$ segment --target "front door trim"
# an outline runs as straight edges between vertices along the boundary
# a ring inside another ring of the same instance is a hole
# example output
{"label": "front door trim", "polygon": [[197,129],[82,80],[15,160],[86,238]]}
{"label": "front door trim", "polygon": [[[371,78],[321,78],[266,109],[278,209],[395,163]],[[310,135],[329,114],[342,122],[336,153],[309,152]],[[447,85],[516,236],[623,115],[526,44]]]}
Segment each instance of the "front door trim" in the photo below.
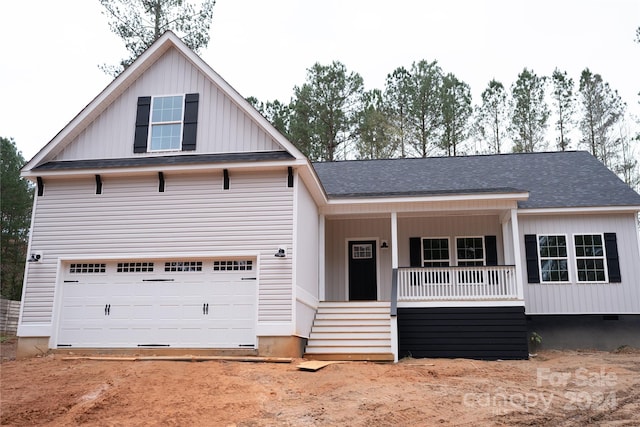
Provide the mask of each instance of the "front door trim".
{"label": "front door trim", "polygon": [[350,251],[349,246],[350,242],[363,241],[375,241],[376,265],[376,291],[377,301],[381,301],[380,296],[380,250],[379,252],[380,245],[380,241],[379,237],[349,237],[345,239],[345,285],[344,294],[346,298],[346,301],[350,301],[349,289],[350,289],[349,277],[350,259]]}

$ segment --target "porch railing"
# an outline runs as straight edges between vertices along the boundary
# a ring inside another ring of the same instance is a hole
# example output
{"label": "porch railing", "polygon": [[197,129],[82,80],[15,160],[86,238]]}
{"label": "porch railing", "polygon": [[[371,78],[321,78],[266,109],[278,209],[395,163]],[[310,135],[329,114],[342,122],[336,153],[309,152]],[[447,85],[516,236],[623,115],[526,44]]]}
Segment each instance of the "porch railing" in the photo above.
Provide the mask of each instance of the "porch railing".
{"label": "porch railing", "polygon": [[517,298],[516,274],[514,266],[478,266],[474,267],[450,267],[398,268],[398,301],[429,301],[452,300],[484,300],[513,299]]}

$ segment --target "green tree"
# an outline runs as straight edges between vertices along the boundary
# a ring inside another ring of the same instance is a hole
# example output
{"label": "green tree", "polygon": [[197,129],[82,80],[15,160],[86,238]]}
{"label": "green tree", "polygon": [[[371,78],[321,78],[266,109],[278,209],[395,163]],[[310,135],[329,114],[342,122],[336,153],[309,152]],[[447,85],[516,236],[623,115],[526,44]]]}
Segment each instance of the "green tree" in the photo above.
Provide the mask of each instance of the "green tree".
{"label": "green tree", "polygon": [[557,139],[557,148],[561,151],[565,151],[569,146],[571,141],[568,135],[574,123],[575,105],[575,97],[573,91],[574,85],[574,81],[568,76],[566,72],[562,72],[556,68],[553,73],[551,78],[553,87],[552,98],[556,116],[556,129],[559,133]]}
{"label": "green tree", "polygon": [[250,97],[246,100],[253,106],[281,133],[288,138],[289,134],[289,126],[291,111],[290,105],[284,104],[277,100],[271,101],[264,103],[258,100],[254,97]]}
{"label": "green tree", "polygon": [[405,158],[407,155],[408,132],[409,126],[408,116],[410,95],[411,91],[410,86],[410,73],[403,67],[399,67],[387,76],[385,85],[384,100],[391,127],[390,131],[392,135],[394,145],[398,147],[400,152],[400,157]]}
{"label": "green tree", "polygon": [[307,81],[302,86],[294,88],[294,97],[291,105],[290,128],[290,137],[302,152],[313,161],[332,161],[338,159],[340,147],[346,152],[348,143],[354,140],[357,132],[356,126],[363,90],[363,81],[361,76],[354,72],[348,72],[344,64],[335,61],[330,65],[322,65],[317,63],[307,70]]}
{"label": "green tree", "polygon": [[125,69],[155,41],[167,30],[172,30],[184,41],[187,46],[196,52],[207,46],[210,38],[209,30],[213,14],[213,10],[216,0],[202,0],[197,3],[193,3],[187,0],[99,0],[104,9],[103,13],[109,20],[110,29],[124,41],[130,57],[121,60],[119,65],[115,66],[104,65],[100,67],[109,75],[117,76]]}
{"label": "green tree", "polygon": [[579,89],[579,100],[582,111],[582,118],[579,124],[582,135],[581,143],[587,146],[592,154],[611,169],[616,161],[618,148],[617,139],[613,135],[614,126],[624,114],[625,106],[618,93],[610,88],[609,84],[603,81],[601,75],[592,73],[587,67],[581,74]]}
{"label": "green tree", "polygon": [[383,94],[379,89],[363,92],[362,109],[359,115],[358,126],[358,138],[356,144],[356,159],[372,159],[391,158],[395,156],[397,150],[396,141],[393,137],[393,128],[383,100]]}
{"label": "green tree", "polygon": [[421,61],[413,63],[410,72],[409,86],[408,90],[409,98],[408,120],[411,130],[413,147],[419,156],[426,157],[431,154],[438,144],[442,136],[442,100],[443,72],[436,62]]}
{"label": "green tree", "polygon": [[24,165],[25,161],[22,155],[18,150],[13,139],[0,138],[1,146],[0,194],[1,226],[0,257],[1,261],[0,278],[2,297],[18,301],[21,297],[24,271],[27,252],[33,192],[28,183],[20,177],[20,168]]}
{"label": "green tree", "polygon": [[472,113],[471,99],[472,99],[470,88],[468,84],[459,80],[453,73],[449,73],[443,77],[442,94],[442,139],[439,147],[446,152],[448,156],[454,156],[458,155],[462,144],[468,137],[469,129],[469,119]]}
{"label": "green tree", "polygon": [[640,190],[640,172],[638,168],[637,152],[635,145],[640,141],[640,137],[633,138],[631,130],[623,116],[618,124],[617,135],[619,150],[619,160],[614,167],[614,171],[619,175],[624,182],[637,191]]}
{"label": "green tree", "polygon": [[476,110],[476,120],[475,125],[476,135],[482,142],[486,141],[490,153],[501,154],[506,134],[508,115],[507,93],[502,83],[493,79],[488,83],[488,87],[481,93],[482,103]]}
{"label": "green tree", "polygon": [[537,75],[526,68],[518,76],[517,80],[512,87],[511,131],[514,142],[513,152],[535,152],[546,148],[545,138],[547,123],[550,114],[548,106],[545,101],[545,77]]}

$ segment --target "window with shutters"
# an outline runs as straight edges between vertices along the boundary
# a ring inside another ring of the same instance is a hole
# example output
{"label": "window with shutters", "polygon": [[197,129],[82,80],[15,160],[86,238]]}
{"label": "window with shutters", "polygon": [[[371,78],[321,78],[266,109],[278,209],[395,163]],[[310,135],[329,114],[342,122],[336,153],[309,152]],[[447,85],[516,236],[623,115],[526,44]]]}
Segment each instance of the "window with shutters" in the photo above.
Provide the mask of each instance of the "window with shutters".
{"label": "window with shutters", "polygon": [[178,95],[148,96],[139,97],[137,103],[136,124],[133,149],[134,153],[177,151],[196,151],[196,143],[199,99],[198,92]]}
{"label": "window with shutters", "polygon": [[184,95],[178,95],[176,96],[157,96],[152,98],[150,122],[149,147],[149,151],[172,151],[181,150],[182,142],[182,131],[184,111]]}
{"label": "window with shutters", "polygon": [[575,252],[576,260],[577,276],[578,282],[595,282],[606,283],[608,279],[606,264],[606,257],[602,234],[585,234],[581,235],[574,235]]}

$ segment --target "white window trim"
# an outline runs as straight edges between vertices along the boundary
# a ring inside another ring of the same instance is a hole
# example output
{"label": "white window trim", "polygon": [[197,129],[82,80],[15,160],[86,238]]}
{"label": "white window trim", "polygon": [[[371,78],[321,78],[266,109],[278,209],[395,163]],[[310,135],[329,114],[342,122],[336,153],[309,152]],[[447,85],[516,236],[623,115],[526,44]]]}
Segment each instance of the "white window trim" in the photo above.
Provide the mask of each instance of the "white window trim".
{"label": "white window trim", "polygon": [[[448,261],[450,268],[453,264],[453,259],[451,251],[452,251],[451,238],[450,236],[428,236],[426,237],[421,237],[421,256],[422,262],[421,267],[424,267],[425,262],[441,262]],[[449,257],[445,260],[426,260],[424,257],[424,239],[433,240],[447,240],[448,244],[448,253]],[[435,268],[444,268],[442,267],[432,267]]]}
{"label": "white window trim", "polygon": [[[486,247],[485,240],[484,236],[455,236],[455,261],[458,266],[460,261],[465,262],[474,261],[472,262],[482,261],[482,266],[486,266]],[[481,259],[461,259],[463,260],[458,259],[458,244],[457,239],[467,239],[469,238],[477,238],[481,239],[482,244],[483,258]]]}
{"label": "white window trim", "polygon": [[[605,284],[609,283],[607,259],[606,247],[604,237],[604,233],[594,232],[593,233],[587,232],[573,233],[571,242],[572,248],[572,252],[575,260],[574,267],[576,276],[575,277],[575,283],[580,284]],[[604,268],[605,276],[605,281],[579,281],[578,262],[579,259],[602,259]],[[603,253],[602,257],[591,256],[587,257],[582,256],[578,258],[577,252],[577,248],[575,244],[575,236],[594,236],[595,234],[601,237]]]}
{"label": "white window trim", "polygon": [[[182,151],[184,125],[185,105],[185,99],[186,93],[180,94],[171,94],[152,96],[149,114],[149,127],[147,139],[147,152],[173,152]],[[153,109],[155,101],[159,98],[175,97],[179,95],[182,99],[182,110],[181,119],[178,121],[156,122],[153,121]],[[154,125],[167,125],[170,124],[180,124],[180,138],[179,147],[174,149],[152,149],[152,131]]]}
{"label": "white window trim", "polygon": [[[572,243],[568,240],[568,235],[563,233],[546,233],[542,234],[536,234],[536,243],[538,263],[538,268],[540,280],[540,284],[569,284],[573,283],[572,278],[572,272],[570,267],[571,251],[573,247]],[[567,263],[567,281],[543,281],[542,263],[543,259],[540,252],[540,236],[564,236],[566,245],[567,255],[566,257],[545,257],[544,260],[559,260],[566,259]]]}

